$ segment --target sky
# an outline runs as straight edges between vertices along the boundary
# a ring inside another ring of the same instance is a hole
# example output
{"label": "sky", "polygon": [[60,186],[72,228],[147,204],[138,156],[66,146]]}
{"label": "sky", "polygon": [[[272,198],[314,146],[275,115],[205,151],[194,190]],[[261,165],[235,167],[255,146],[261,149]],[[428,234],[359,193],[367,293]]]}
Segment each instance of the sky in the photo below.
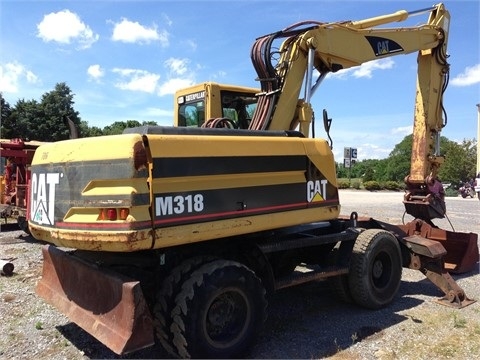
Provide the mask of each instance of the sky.
{"label": "sky", "polygon": [[[303,1],[285,0],[210,0],[152,0],[148,1],[98,0],[94,1],[0,0],[0,91],[12,108],[20,100],[41,100],[42,94],[54,90],[56,83],[66,83],[74,95],[74,108],[88,125],[102,128],[116,121],[152,121],[168,126],[173,124],[174,93],[177,89],[204,81],[259,87],[250,58],[250,49],[256,38],[277,31],[304,20],[327,22],[364,19],[401,10],[413,11],[431,7],[435,2],[428,1],[318,0]],[[396,145],[412,131],[415,98],[416,54],[407,54],[365,63],[361,66],[327,77],[311,100],[318,120],[314,130],[317,137],[325,137],[322,120],[322,110],[326,108],[333,121],[330,132],[336,161],[343,162],[344,147],[357,148],[358,160],[386,158]],[[445,0],[444,4],[451,15],[448,50],[450,67],[450,81],[444,97],[448,123],[441,133],[452,141],[472,140],[478,137],[477,117],[480,100],[480,1]],[[389,25],[394,27],[415,26],[426,22],[428,14],[411,17],[406,21]]]}

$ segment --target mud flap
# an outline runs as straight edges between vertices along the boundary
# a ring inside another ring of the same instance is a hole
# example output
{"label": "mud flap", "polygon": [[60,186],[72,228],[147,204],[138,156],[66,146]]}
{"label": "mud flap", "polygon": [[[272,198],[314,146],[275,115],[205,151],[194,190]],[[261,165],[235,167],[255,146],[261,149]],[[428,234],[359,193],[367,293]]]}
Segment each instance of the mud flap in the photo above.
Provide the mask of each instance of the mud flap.
{"label": "mud flap", "polygon": [[36,293],[66,316],[117,354],[124,354],[150,346],[154,344],[154,334],[152,317],[145,300],[139,282],[117,273],[108,269],[100,268],[54,246],[47,245],[42,248],[43,258],[43,275],[36,288]]}

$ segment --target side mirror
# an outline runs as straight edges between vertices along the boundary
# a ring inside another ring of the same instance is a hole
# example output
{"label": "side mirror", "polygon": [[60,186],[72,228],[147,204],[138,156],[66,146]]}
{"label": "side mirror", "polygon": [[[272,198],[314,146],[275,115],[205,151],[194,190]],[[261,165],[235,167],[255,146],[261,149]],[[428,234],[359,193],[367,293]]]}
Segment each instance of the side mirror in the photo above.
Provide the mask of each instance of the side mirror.
{"label": "side mirror", "polygon": [[330,118],[328,118],[328,114],[326,109],[323,109],[323,118],[324,128],[329,140],[329,145],[331,150],[333,147],[333,141],[331,137],[330,136],[330,129],[332,121],[332,119]]}
{"label": "side mirror", "polygon": [[323,109],[323,118],[324,128],[327,134],[329,133],[331,125],[332,119],[329,119],[328,117],[327,110],[325,109]]}

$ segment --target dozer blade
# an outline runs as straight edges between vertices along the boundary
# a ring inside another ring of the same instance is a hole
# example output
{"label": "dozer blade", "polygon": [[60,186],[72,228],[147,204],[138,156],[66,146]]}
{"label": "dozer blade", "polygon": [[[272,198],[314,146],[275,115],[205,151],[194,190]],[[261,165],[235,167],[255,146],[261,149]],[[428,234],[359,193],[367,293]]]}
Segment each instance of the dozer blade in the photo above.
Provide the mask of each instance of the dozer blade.
{"label": "dozer blade", "polygon": [[440,242],[446,250],[446,254],[444,256],[445,268],[449,273],[459,274],[472,271],[478,267],[479,258],[478,239],[478,235],[474,233],[465,233],[449,231],[434,227],[421,220],[416,219],[404,225],[397,226],[402,229],[408,236],[418,235],[428,239]]}
{"label": "dozer blade", "polygon": [[107,269],[100,268],[73,255],[52,246],[47,245],[42,248],[43,258],[43,271],[42,278],[36,286],[36,293],[78,325],[97,339],[117,354],[124,354],[150,346],[154,343],[153,321],[140,287],[140,283]]}

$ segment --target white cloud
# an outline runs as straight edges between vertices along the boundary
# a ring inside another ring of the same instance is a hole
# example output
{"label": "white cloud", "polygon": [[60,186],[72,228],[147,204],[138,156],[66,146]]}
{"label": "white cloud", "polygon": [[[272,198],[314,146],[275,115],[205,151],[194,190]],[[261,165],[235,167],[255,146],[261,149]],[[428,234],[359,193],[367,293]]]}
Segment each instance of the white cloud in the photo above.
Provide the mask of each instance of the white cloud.
{"label": "white cloud", "polygon": [[41,22],[37,26],[38,33],[37,36],[47,43],[51,41],[63,44],[77,43],[79,49],[85,49],[91,47],[91,45],[99,39],[99,35],[93,33],[92,29],[84,23],[83,23],[78,15],[67,10],[63,10],[56,13],[52,13],[45,15]]}
{"label": "white cloud", "polygon": [[12,62],[4,65],[0,65],[0,91],[7,93],[17,93],[19,90],[19,84],[22,79],[24,79],[30,84],[34,84],[38,82],[38,77],[31,71],[26,68],[21,64],[17,62]]}
{"label": "white cloud", "polygon": [[186,46],[190,48],[192,51],[196,51],[196,50],[198,46],[196,42],[192,40],[186,40],[185,42]]}
{"label": "white cloud", "polygon": [[153,107],[149,107],[145,109],[144,115],[147,117],[168,117],[172,119],[173,119],[173,110],[167,110],[160,108]]}
{"label": "white cloud", "polygon": [[161,15],[165,22],[168,26],[172,26],[173,22],[169,16],[167,14],[163,13]]}
{"label": "white cloud", "polygon": [[368,143],[364,143],[357,147],[357,153],[358,159],[359,161],[367,159],[382,159],[387,158],[393,149],[387,148],[383,148],[375,144]]}
{"label": "white cloud", "polygon": [[480,83],[480,64],[477,64],[471,67],[466,67],[464,71],[451,80],[450,82],[453,86],[457,86],[461,87],[464,86],[468,86]]}
{"label": "white cloud", "polygon": [[102,69],[100,65],[96,64],[88,67],[87,72],[88,76],[92,79],[94,80],[98,80],[103,77],[105,73],[104,69]]}
{"label": "white cloud", "polygon": [[372,78],[374,70],[382,70],[394,68],[393,67],[395,63],[391,58],[387,58],[383,59],[375,60],[364,63],[359,66],[354,67],[341,70],[335,73],[328,74],[329,77],[341,78],[342,79],[352,76],[356,78]]}
{"label": "white cloud", "polygon": [[391,134],[396,135],[401,135],[406,136],[413,133],[413,127],[411,124],[410,126],[400,127],[395,128],[391,130]]}
{"label": "white cloud", "polygon": [[171,73],[172,73],[176,75],[181,75],[187,72],[187,65],[189,61],[190,60],[186,59],[168,58],[164,63],[165,67],[167,67]]}
{"label": "white cloud", "polygon": [[187,87],[193,85],[194,83],[193,79],[179,78],[175,78],[169,80],[161,85],[158,90],[158,95],[160,96],[173,94],[179,89]]}
{"label": "white cloud", "polygon": [[138,91],[150,93],[154,93],[157,87],[157,84],[160,78],[160,75],[143,70],[135,69],[126,69],[116,68],[112,70],[115,73],[119,74],[122,78],[126,78],[126,81],[121,81],[116,83],[115,86],[123,90]]}
{"label": "white cloud", "polygon": [[137,22],[132,22],[125,18],[124,18],[118,23],[114,23],[114,27],[112,37],[112,41],[118,41],[128,43],[148,43],[157,41],[161,43],[164,47],[169,45],[169,35],[167,31],[158,31],[156,24],[149,28],[142,25]]}
{"label": "white cloud", "polygon": [[386,58],[388,59],[382,59],[374,61],[372,61],[362,64],[359,68],[355,69],[354,74],[353,72],[354,77],[360,78],[363,77],[371,78],[372,76],[372,72],[376,70],[381,70],[390,69],[394,66],[394,61],[391,59]]}

